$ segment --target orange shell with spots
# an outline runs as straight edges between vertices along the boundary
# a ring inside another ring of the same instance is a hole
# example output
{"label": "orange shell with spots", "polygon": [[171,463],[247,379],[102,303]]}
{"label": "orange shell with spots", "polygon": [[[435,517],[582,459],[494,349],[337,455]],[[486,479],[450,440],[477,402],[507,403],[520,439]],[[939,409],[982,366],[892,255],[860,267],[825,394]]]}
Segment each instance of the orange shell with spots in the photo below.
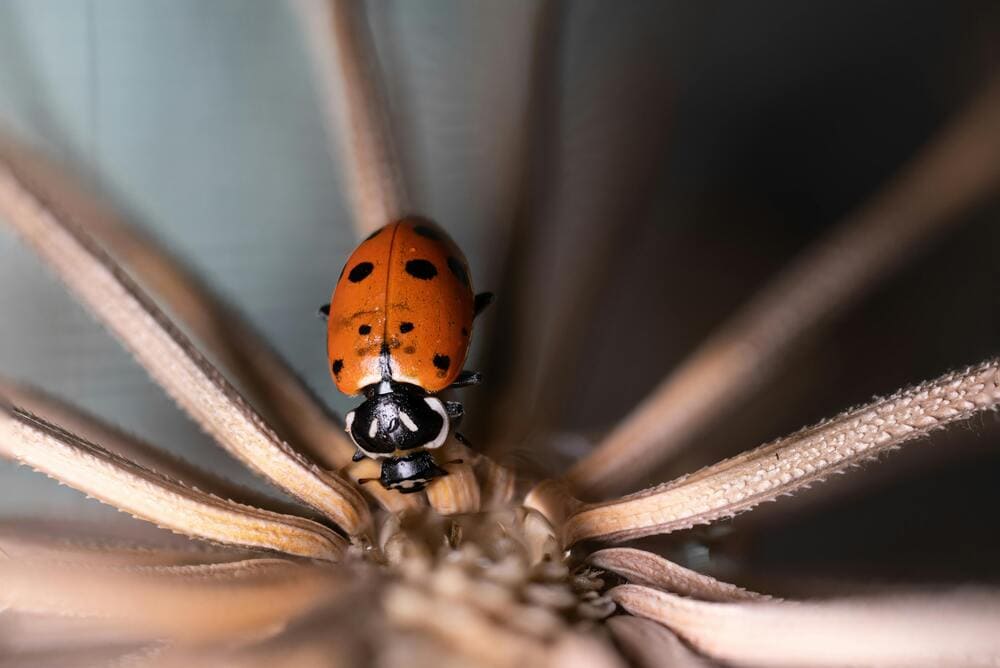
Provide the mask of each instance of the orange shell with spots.
{"label": "orange shell with spots", "polygon": [[394,381],[416,385],[433,394],[451,385],[462,369],[468,352],[474,314],[474,295],[466,259],[460,249],[440,227],[422,218],[408,218],[382,227],[361,243],[348,260],[334,289],[328,320],[327,348],[331,372],[339,390],[350,395],[359,394],[367,386],[380,382],[387,375]]}

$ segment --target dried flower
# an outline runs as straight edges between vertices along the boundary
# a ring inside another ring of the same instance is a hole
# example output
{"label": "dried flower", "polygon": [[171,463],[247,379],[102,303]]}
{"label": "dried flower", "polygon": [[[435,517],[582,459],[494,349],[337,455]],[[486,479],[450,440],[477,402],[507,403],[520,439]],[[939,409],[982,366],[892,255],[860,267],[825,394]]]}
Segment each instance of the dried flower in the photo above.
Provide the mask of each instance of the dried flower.
{"label": "dried flower", "polygon": [[[830,420],[661,485],[616,498],[658,464],[677,453],[690,436],[758,385],[805,330],[853,298],[1000,183],[1000,84],[993,83],[918,156],[885,191],[781,275],[562,478],[537,482],[458,442],[446,445],[449,475],[433,482],[424,493],[403,496],[357,480],[373,476],[373,461],[350,462],[352,448],[340,425],[248,323],[151,241],[106,212],[74,205],[66,179],[10,140],[0,149],[0,215],[212,440],[292,499],[278,504],[217,479],[27,385],[0,380],[0,453],[131,515],[197,541],[155,544],[111,539],[95,527],[57,536],[27,525],[0,530],[0,642],[13,661],[113,665],[526,665],[619,666],[628,661],[641,665],[917,665],[992,664],[1000,660],[1000,594],[986,588],[795,602],[723,582],[643,549],[603,546],[719,521],[785,495],[1000,405],[1000,359],[991,359],[856,407]],[[359,232],[407,209],[365,36],[349,3],[301,3],[323,81],[339,82],[325,100],[351,172]],[[212,325],[222,318],[239,337],[224,336]]]}

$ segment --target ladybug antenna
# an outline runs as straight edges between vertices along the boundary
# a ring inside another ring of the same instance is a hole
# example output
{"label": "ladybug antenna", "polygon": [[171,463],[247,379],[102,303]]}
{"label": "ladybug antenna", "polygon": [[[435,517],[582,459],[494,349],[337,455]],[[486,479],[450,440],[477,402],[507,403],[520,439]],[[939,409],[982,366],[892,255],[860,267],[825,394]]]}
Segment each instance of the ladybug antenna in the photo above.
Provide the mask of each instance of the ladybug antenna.
{"label": "ladybug antenna", "polygon": [[380,480],[377,478],[360,478],[357,480],[357,484],[361,485]]}

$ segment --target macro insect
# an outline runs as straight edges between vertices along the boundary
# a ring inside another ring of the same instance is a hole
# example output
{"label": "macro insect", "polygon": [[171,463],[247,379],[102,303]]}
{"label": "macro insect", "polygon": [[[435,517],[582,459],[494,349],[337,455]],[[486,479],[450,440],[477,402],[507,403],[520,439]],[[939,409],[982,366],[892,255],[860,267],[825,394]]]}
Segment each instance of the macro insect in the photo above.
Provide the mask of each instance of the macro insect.
{"label": "macro insect", "polygon": [[[419,492],[433,479],[447,474],[430,453],[445,443],[451,430],[459,424],[465,410],[459,401],[443,401],[434,395],[449,388],[463,388],[481,383],[480,373],[462,369],[469,349],[474,319],[493,301],[492,293],[474,294],[467,261],[463,253],[443,229],[426,219],[411,217],[388,224],[372,233],[354,251],[341,271],[331,301],[319,310],[327,319],[327,348],[330,371],[339,390],[348,395],[364,395],[365,400],[345,417],[346,429],[357,448],[355,462],[367,457],[382,461],[379,481],[383,487],[405,493]],[[455,437],[465,444],[465,438],[455,431]]]}

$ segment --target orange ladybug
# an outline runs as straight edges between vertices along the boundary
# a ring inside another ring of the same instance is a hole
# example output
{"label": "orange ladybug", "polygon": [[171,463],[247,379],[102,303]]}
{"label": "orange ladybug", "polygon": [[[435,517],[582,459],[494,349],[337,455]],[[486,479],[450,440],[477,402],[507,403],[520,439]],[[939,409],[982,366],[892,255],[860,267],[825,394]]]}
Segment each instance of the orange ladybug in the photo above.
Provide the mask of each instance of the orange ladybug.
{"label": "orange ladybug", "polygon": [[466,258],[451,238],[438,226],[426,219],[411,217],[384,226],[367,237],[350,256],[339,277],[330,303],[320,309],[327,318],[327,347],[330,370],[338,389],[348,395],[364,395],[366,400],[346,416],[346,429],[359,450],[353,458],[357,461],[365,457],[382,460],[380,482],[385,488],[407,493],[422,491],[429,481],[447,473],[435,463],[430,451],[443,445],[452,426],[457,426],[464,412],[461,402],[442,401],[434,395],[445,389],[476,385],[482,380],[479,373],[462,370],[468,352],[474,318],[494,300],[491,293],[474,294]]}

